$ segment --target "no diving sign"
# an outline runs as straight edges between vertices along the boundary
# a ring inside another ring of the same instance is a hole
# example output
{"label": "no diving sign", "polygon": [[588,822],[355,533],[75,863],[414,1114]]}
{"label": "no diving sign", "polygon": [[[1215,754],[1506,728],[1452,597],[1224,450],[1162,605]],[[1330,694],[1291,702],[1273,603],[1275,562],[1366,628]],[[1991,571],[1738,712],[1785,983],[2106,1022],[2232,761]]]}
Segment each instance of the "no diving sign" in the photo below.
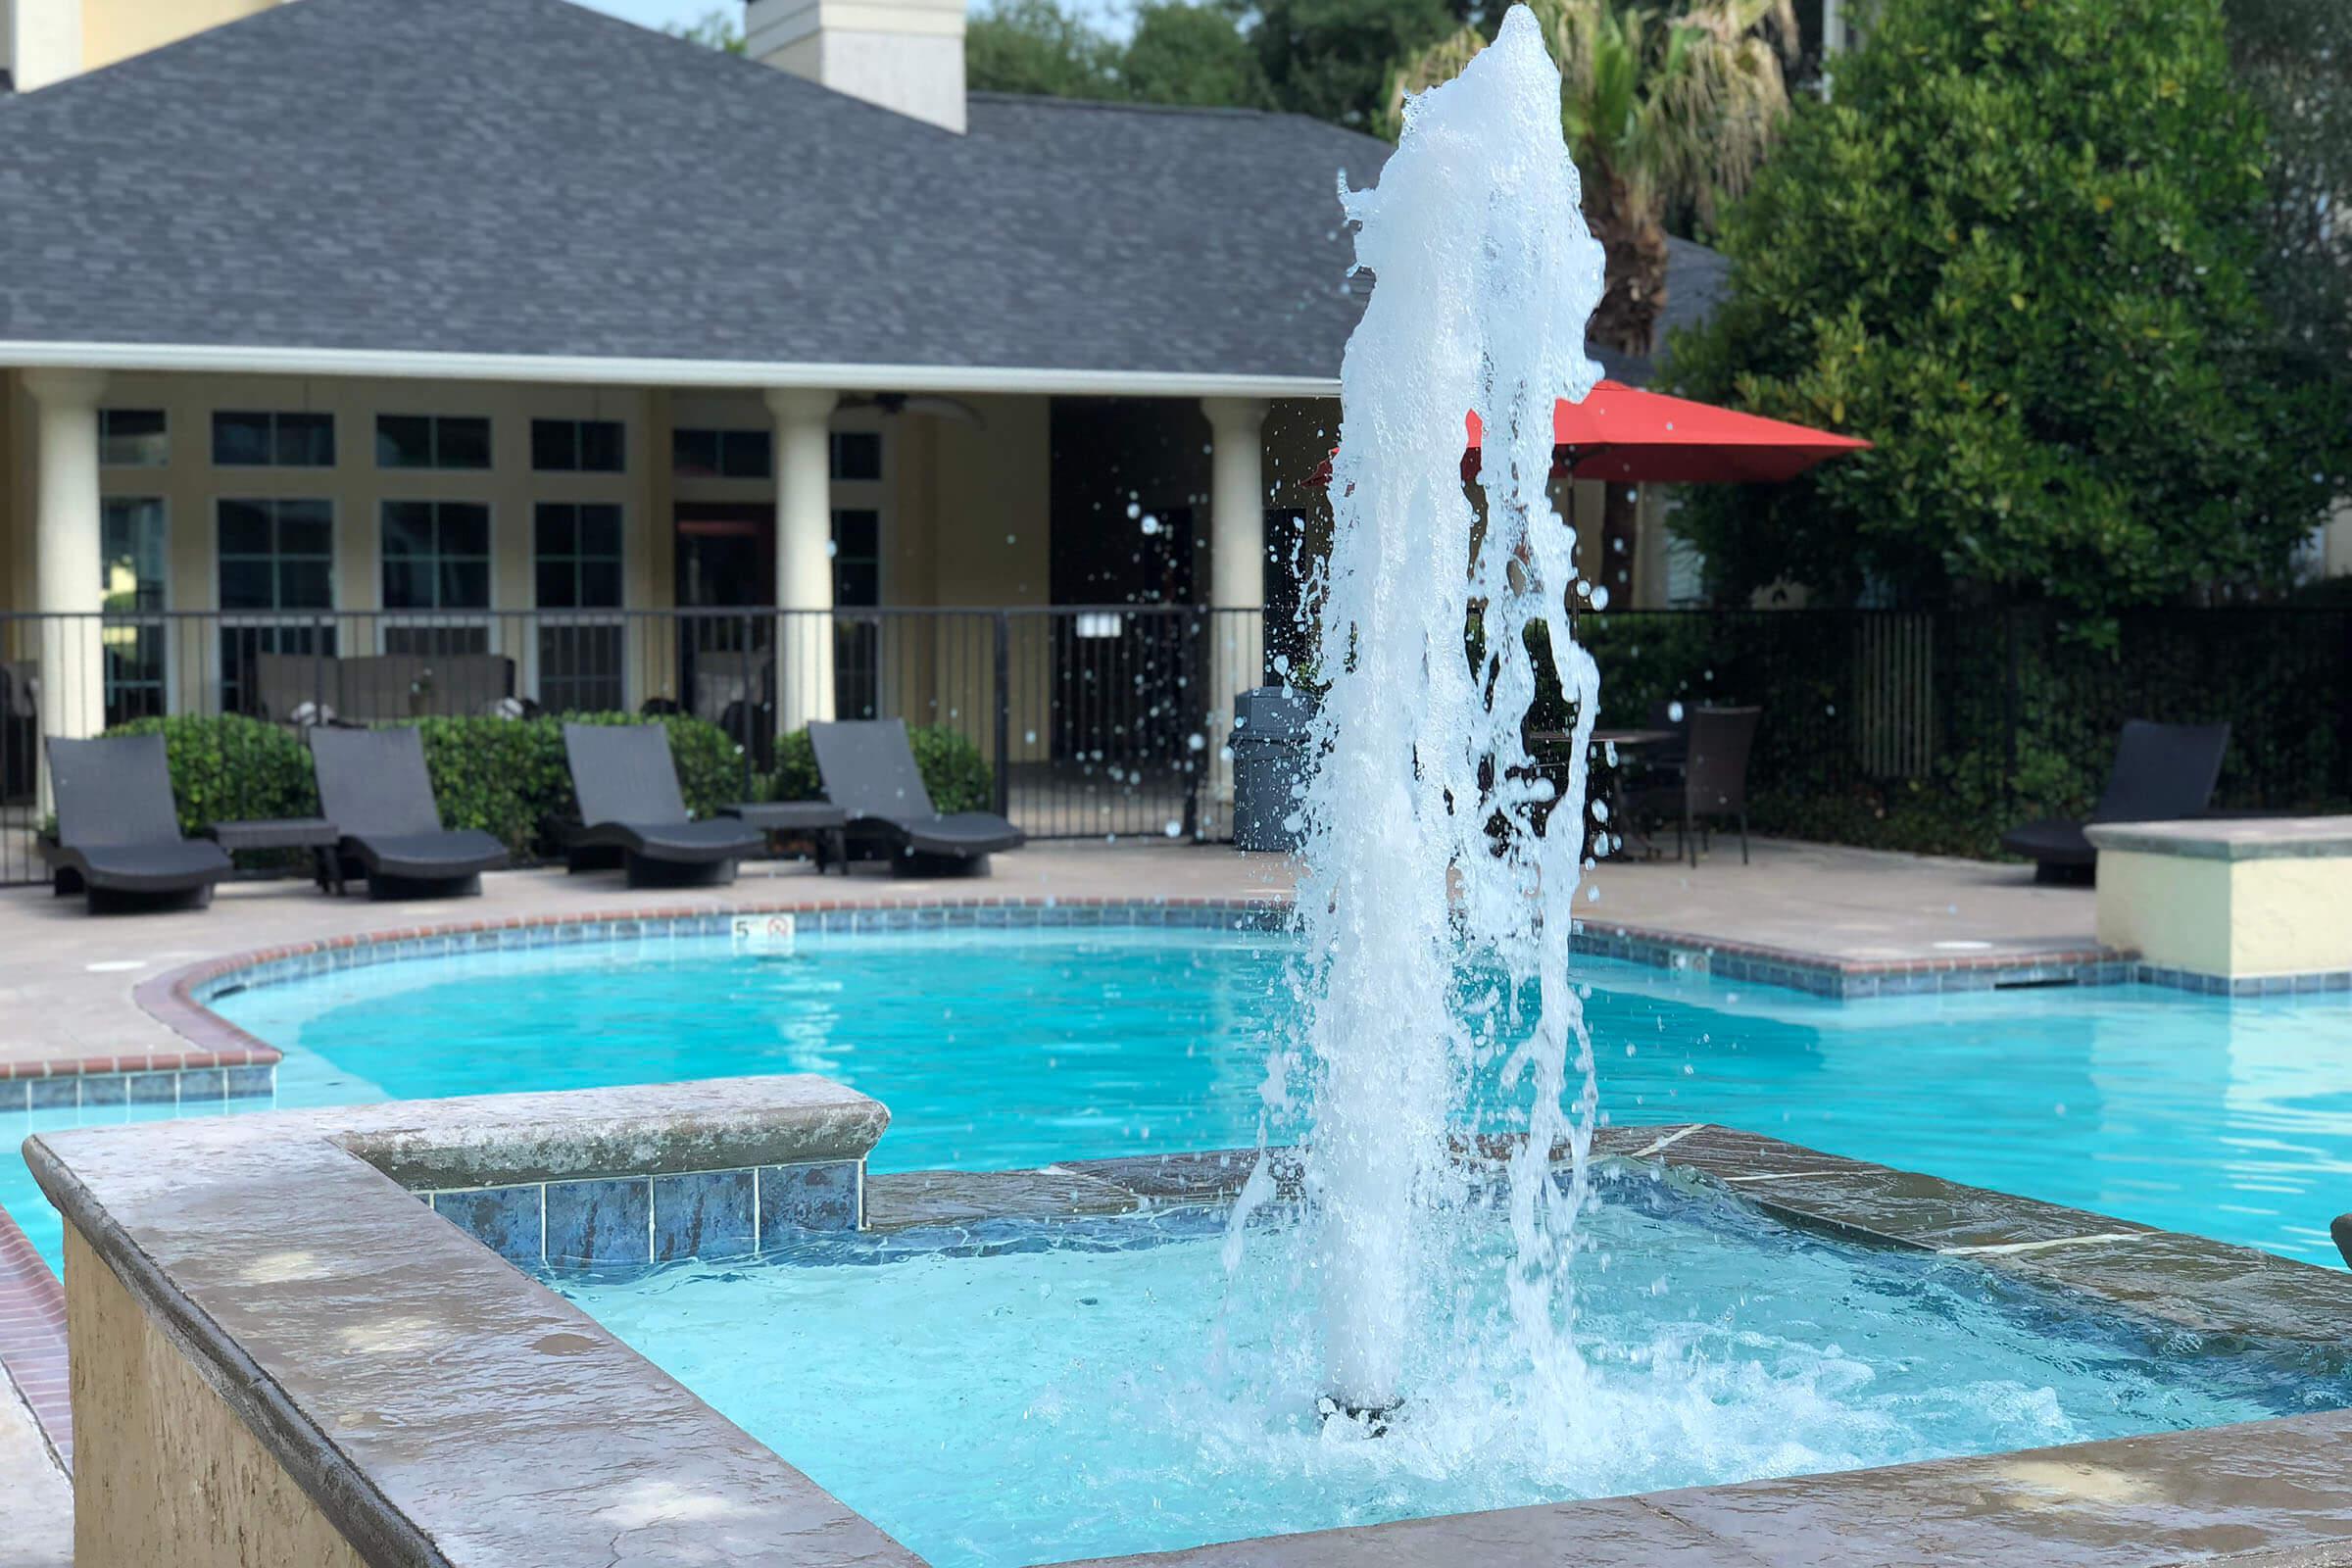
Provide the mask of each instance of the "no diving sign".
{"label": "no diving sign", "polygon": [[757,955],[790,955],[794,952],[796,927],[794,915],[786,913],[760,915],[737,915],[732,918],[732,947],[735,952]]}

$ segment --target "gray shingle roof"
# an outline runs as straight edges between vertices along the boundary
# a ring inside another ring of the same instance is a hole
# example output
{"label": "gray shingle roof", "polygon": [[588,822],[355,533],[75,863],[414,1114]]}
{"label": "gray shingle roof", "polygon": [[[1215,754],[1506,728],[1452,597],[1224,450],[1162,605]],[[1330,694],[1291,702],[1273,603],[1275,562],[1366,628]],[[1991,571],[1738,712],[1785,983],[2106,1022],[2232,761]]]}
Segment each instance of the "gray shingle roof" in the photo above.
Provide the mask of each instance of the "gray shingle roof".
{"label": "gray shingle roof", "polygon": [[304,0],[0,106],[0,340],[81,340],[773,362],[1024,367],[1331,376],[1355,315],[1333,182],[1342,166],[1360,181],[1378,172],[1383,143],[1298,117],[1230,112],[1139,111],[975,97],[965,137],[838,95],[764,65],[696,47],[557,0]]}
{"label": "gray shingle roof", "polygon": [[1029,368],[1196,375],[1333,377],[1357,312],[1334,180],[1374,178],[1387,145],[1299,116],[1077,104],[975,94],[960,137],[748,61],[683,43],[559,0],[305,0],[0,105],[0,341],[132,343],[831,365]]}

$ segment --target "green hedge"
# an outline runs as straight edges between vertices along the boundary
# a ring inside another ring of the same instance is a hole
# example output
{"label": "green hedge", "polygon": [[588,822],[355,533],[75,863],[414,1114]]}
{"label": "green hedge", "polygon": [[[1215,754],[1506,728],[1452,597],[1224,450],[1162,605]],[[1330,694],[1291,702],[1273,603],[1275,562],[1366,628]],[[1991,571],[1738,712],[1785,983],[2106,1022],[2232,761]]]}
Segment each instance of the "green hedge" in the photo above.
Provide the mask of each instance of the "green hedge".
{"label": "green hedge", "polygon": [[[943,813],[992,809],[995,793],[994,773],[973,741],[947,725],[909,727],[910,748],[935,808]],[[770,781],[772,799],[783,801],[818,799],[823,793],[808,732],[803,728],[784,735],[777,744],[777,764]]]}
{"label": "green hedge", "polygon": [[[487,830],[524,859],[554,853],[552,825],[578,816],[561,734],[563,723],[620,724],[645,721],[624,713],[591,712],[517,719],[474,716],[416,719],[444,825]],[[165,738],[182,830],[192,832],[210,821],[318,815],[318,802],[307,748],[295,731],[267,721],[232,714],[138,719],[109,732],[116,735],[162,734]],[[706,720],[674,714],[658,720],[666,727],[686,805],[700,817],[744,797],[743,755],[726,733]]]}

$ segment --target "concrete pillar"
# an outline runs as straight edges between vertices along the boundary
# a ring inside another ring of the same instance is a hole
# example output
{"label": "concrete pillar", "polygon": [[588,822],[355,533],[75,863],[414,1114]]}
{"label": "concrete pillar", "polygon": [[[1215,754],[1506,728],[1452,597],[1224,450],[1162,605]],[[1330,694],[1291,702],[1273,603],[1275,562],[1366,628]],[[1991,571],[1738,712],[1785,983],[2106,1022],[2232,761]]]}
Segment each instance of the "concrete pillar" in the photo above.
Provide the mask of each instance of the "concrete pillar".
{"label": "concrete pillar", "polygon": [[[36,612],[62,619],[42,620],[39,652],[40,722],[44,736],[78,738],[97,734],[104,728],[104,672],[100,613],[103,608],[101,514],[97,406],[107,381],[103,371],[49,368],[25,370],[23,381],[34,404]],[[46,773],[43,769],[41,809],[48,809]]]}
{"label": "concrete pillar", "polygon": [[830,390],[770,389],[765,399],[773,416],[776,488],[776,603],[780,611],[801,612],[779,616],[776,705],[779,734],[834,717],[834,659],[829,421],[839,396]]}
{"label": "concrete pillar", "polygon": [[1210,606],[1214,612],[1209,629],[1208,754],[1212,760],[1208,805],[1216,819],[1203,825],[1204,832],[1217,837],[1230,827],[1232,775],[1225,749],[1232,730],[1234,694],[1264,682],[1264,514],[1267,492],[1264,481],[1262,429],[1269,406],[1262,399],[1203,398],[1200,405],[1211,426]]}
{"label": "concrete pillar", "polygon": [[16,91],[25,94],[80,74],[84,68],[82,0],[14,0],[14,5],[0,6],[0,26],[11,29],[8,56]]}

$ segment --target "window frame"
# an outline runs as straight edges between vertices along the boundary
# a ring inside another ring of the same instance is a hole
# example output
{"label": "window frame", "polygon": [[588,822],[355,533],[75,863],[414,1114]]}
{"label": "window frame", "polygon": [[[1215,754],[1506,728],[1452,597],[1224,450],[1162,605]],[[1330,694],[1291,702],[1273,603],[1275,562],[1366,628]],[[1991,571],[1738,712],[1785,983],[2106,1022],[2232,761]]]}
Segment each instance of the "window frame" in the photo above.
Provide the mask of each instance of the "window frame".
{"label": "window frame", "polygon": [[[612,477],[624,476],[627,472],[628,421],[618,418],[543,417],[535,416],[530,418],[530,470],[536,473],[558,473]],[[613,434],[616,463],[612,466],[588,466],[584,460],[586,428],[593,425],[611,428]],[[545,465],[539,460],[543,427],[566,427],[572,461],[567,465]]]}
{"label": "window frame", "polygon": [[[496,467],[494,416],[486,414],[440,414],[378,410],[374,416],[374,466],[377,471],[398,473],[430,472],[487,473]],[[428,461],[418,464],[386,462],[383,427],[386,420],[423,421]],[[480,424],[482,457],[479,463],[451,463],[444,457],[444,424]]]}
{"label": "window frame", "polygon": [[[285,469],[322,473],[338,467],[341,454],[337,416],[331,411],[218,408],[211,410],[209,454],[213,468],[233,470]],[[269,457],[259,462],[223,461],[220,448],[222,420],[254,418],[267,419]],[[323,462],[292,463],[283,460],[283,421],[296,418],[318,421],[325,434],[326,457]]]}
{"label": "window frame", "polygon": [[[102,469],[147,471],[171,466],[171,421],[170,409],[162,408],[102,407],[97,411],[99,465]],[[153,415],[160,423],[155,435],[161,446],[160,454],[151,461],[121,461],[109,458],[109,442],[115,438],[108,425],[115,416],[125,415]]]}
{"label": "window frame", "polygon": [[156,691],[155,714],[172,713],[178,661],[169,613],[172,603],[172,507],[168,495],[126,491],[101,495],[99,558],[102,608],[105,603],[106,571],[110,559],[106,538],[112,510],[120,506],[134,505],[153,507],[159,530],[160,567],[157,580],[159,602],[155,607],[101,612],[107,630],[129,627],[142,638],[151,632],[161,643],[154,681],[118,682],[108,660],[102,651],[102,702],[109,727],[141,715],[120,709],[115,693],[123,688]]}
{"label": "window frame", "polygon": [[[772,428],[740,426],[699,425],[678,425],[671,428],[670,477],[675,482],[773,483],[775,478],[774,433]],[[714,466],[710,472],[688,472],[679,466],[677,448],[680,438],[706,435],[715,438]],[[758,472],[728,472],[728,455],[736,443],[759,442],[764,460]]]}

